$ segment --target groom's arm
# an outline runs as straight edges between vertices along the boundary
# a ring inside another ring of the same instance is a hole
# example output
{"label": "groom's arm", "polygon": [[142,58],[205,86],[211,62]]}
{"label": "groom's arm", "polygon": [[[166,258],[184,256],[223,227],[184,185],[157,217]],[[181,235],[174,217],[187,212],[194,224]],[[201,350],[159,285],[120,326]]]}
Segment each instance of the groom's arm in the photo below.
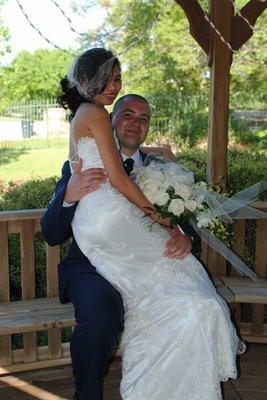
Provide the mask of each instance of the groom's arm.
{"label": "groom's arm", "polygon": [[196,232],[192,227],[190,223],[191,222],[186,222],[182,224],[181,223],[181,228],[185,234],[189,235],[191,237],[192,241],[194,244],[198,244],[200,243],[200,239]]}
{"label": "groom's arm", "polygon": [[64,206],[64,200],[67,186],[70,179],[71,174],[69,164],[67,160],[62,167],[62,175],[56,186],[54,195],[48,206],[47,210],[41,220],[41,226],[43,234],[47,243],[52,246],[57,245],[63,243],[67,239],[72,236],[71,224],[75,211],[76,207],[78,203],[73,201],[73,204],[65,204],[69,206]]}
{"label": "groom's arm", "polygon": [[56,186],[55,193],[48,207],[46,212],[41,221],[42,232],[48,244],[52,246],[63,243],[67,239],[72,236],[72,232],[71,223],[79,200],[85,195],[98,189],[102,183],[107,179],[103,169],[97,168],[88,169],[82,172],[82,159],[74,166],[73,173],[70,172],[69,162],[65,162],[62,169],[62,176]]}

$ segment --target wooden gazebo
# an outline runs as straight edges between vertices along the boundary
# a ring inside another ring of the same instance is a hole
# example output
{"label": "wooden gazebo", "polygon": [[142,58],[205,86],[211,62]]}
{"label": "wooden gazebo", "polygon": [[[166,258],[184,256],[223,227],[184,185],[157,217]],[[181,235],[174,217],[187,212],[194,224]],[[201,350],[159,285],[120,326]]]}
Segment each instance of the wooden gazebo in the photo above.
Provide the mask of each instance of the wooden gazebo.
{"label": "wooden gazebo", "polygon": [[[35,275],[34,234],[40,231],[40,219],[45,210],[23,210],[23,211],[0,212],[0,400],[22,399],[27,400],[33,399],[56,400],[71,398],[73,381],[65,379],[71,377],[69,343],[61,342],[61,328],[75,325],[72,305],[62,305],[58,303],[57,267],[60,257],[60,247],[46,247],[46,275],[47,279],[46,298],[36,299],[35,286]],[[206,54],[211,68],[208,155],[208,180],[212,183],[220,181],[226,186],[227,172],[227,157],[230,71],[233,53],[239,49],[251,37],[257,18],[267,8],[267,1],[251,0],[241,9],[242,16],[236,14],[231,0],[209,0],[209,14],[205,13],[197,0],[175,0],[178,5],[182,7],[188,19],[191,33]],[[214,282],[222,296],[232,305],[236,322],[244,337],[251,343],[260,343],[245,360],[250,361],[241,365],[241,381],[234,386],[224,386],[226,399],[262,400],[267,398],[267,326],[266,315],[267,293],[267,257],[264,244],[267,236],[267,220],[259,220],[256,225],[255,268],[260,279],[258,283],[247,280],[237,275],[216,252],[204,245],[202,258],[214,278]],[[11,234],[20,235],[21,257],[21,301],[11,301],[10,296],[9,253],[8,241]],[[118,385],[120,378],[120,363],[117,358],[111,369],[106,386],[106,400],[119,400]],[[242,256],[245,250],[246,221],[239,221],[233,226],[238,238],[234,249]],[[11,335],[18,333],[23,335],[23,346],[18,349],[12,349]],[[43,330],[48,332],[48,340],[46,346],[38,346],[36,333]],[[250,310],[249,317],[243,318],[242,304],[247,304]],[[257,202],[253,206],[266,212],[267,204],[263,202]],[[252,389],[248,390],[249,381]]]}
{"label": "wooden gazebo", "polygon": [[233,52],[239,50],[250,38],[253,34],[252,28],[255,24],[258,18],[267,7],[267,2],[259,0],[250,0],[240,11],[243,17],[234,11],[234,0],[209,0],[209,14],[206,14],[200,5],[198,0],[175,0],[183,9],[188,19],[190,27],[190,33],[207,55],[208,63],[211,70],[210,87],[209,125],[208,138],[208,156],[207,165],[208,179],[210,183],[221,182],[225,187],[227,176],[227,157],[228,135],[229,103],[230,74]]}

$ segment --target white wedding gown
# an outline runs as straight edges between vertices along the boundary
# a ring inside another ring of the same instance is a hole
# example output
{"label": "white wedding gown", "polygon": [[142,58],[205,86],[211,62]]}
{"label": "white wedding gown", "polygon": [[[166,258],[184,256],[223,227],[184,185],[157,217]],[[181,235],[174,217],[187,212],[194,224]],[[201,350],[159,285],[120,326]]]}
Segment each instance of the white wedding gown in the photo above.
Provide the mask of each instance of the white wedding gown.
{"label": "white wedding gown", "polygon": [[[151,220],[147,217],[107,182],[98,190],[83,197],[78,204],[72,224],[74,236],[82,252],[88,257],[99,273],[109,281],[121,294],[125,309],[125,327],[121,343],[123,366],[123,376],[121,384],[121,395],[123,400],[222,400],[220,382],[236,376],[235,358],[239,339],[231,322],[228,308],[225,302],[217,293],[201,264],[191,254],[182,260],[169,259],[163,256],[166,241],[170,235],[158,224],[154,224],[151,232]],[[78,141],[78,154],[83,160],[83,168],[103,167],[101,159],[94,139],[86,137]]]}

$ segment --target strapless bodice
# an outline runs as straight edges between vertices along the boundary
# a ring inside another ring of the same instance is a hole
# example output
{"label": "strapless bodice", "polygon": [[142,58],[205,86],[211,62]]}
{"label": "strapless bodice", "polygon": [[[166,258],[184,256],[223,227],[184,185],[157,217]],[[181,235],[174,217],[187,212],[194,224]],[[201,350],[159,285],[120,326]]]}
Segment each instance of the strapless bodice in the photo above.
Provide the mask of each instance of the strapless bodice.
{"label": "strapless bodice", "polygon": [[88,137],[83,137],[78,140],[77,145],[77,152],[79,157],[82,158],[83,162],[82,171],[91,168],[104,168],[98,149],[97,145],[94,138]]}
{"label": "strapless bodice", "polygon": [[[90,168],[104,168],[102,161],[95,139],[91,137],[85,136],[87,137],[82,137],[78,140],[77,145],[77,153],[80,158],[82,158],[83,162],[82,171],[83,171]],[[119,143],[117,138],[115,134],[114,133],[114,138],[116,146],[119,152]]]}

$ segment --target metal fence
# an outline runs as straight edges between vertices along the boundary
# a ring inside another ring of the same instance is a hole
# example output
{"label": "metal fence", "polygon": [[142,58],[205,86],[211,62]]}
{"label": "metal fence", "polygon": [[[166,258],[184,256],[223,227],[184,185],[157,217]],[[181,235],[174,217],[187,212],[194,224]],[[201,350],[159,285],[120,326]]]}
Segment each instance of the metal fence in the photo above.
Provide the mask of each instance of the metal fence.
{"label": "metal fence", "polygon": [[30,138],[34,136],[41,138],[48,138],[52,136],[60,136],[68,134],[69,126],[67,120],[66,111],[61,108],[55,99],[40,99],[42,100],[19,102],[15,102],[11,105],[5,107],[0,105],[0,142],[5,142],[16,141]]}
{"label": "metal fence", "polygon": [[[55,99],[42,99],[33,101],[15,102],[9,106],[5,106],[0,103],[0,147],[13,148],[17,143],[19,147],[24,147],[25,140],[30,138],[42,140],[44,146],[49,146],[49,142],[56,138],[58,140],[67,139],[69,132],[69,125],[67,111],[61,108]],[[207,120],[207,111],[208,101],[206,97],[194,95],[196,96],[181,96],[164,103],[164,108],[162,105],[162,99],[151,99],[153,117],[151,122],[150,133],[153,137],[158,133],[165,135],[170,135],[174,133],[179,135],[179,130],[198,131],[200,128],[200,118],[198,114],[200,109],[205,110],[203,112],[202,119]],[[246,123],[249,128],[258,127],[263,124],[266,125],[267,111],[237,110],[232,115],[234,118]],[[186,127],[184,121],[188,121]],[[206,126],[204,130],[206,133]]]}

